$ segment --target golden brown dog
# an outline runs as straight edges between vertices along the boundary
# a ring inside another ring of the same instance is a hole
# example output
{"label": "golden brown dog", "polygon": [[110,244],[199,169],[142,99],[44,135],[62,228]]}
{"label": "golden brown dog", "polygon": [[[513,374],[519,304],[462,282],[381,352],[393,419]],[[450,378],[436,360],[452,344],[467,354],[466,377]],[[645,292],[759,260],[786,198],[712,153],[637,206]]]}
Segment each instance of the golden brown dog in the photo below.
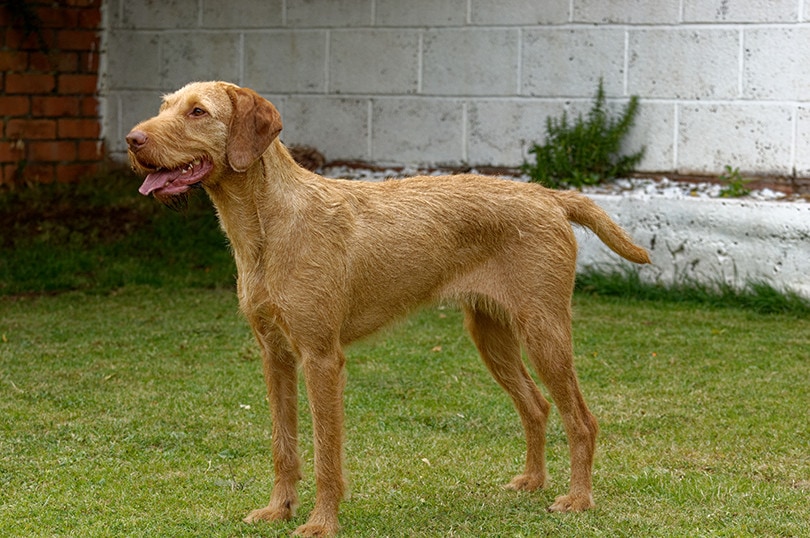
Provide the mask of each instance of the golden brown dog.
{"label": "golden brown dog", "polygon": [[327,179],[299,167],[278,138],[283,125],[275,106],[251,90],[221,82],[192,83],[165,98],[157,116],[137,125],[127,137],[132,166],[147,177],[139,191],[165,201],[201,183],[216,207],[222,227],[230,240],[238,271],[238,301],[260,345],[271,408],[275,483],[268,506],[251,512],[245,521],[291,519],[298,504],[296,487],[301,475],[297,444],[297,368],[303,369],[314,424],[316,500],[310,519],[295,532],[305,536],[326,536],[338,532],[338,508],[345,491],[343,472],[343,393],[345,378],[343,346],[370,333],[424,303],[447,299],[460,303],[466,315],[466,325],[488,369],[512,398],[525,430],[527,444],[526,469],[506,486],[516,490],[534,490],[546,485],[545,432],[550,406],[528,373],[521,356],[521,346],[558,407],[569,441],[571,464],[570,491],[552,503],[551,511],[576,511],[593,507],[591,472],[598,424],[582,398],[573,364],[570,306],[577,248],[570,222],[587,226],[620,256],[637,263],[649,263],[649,258],[604,211],[580,193],[552,191],[539,186],[474,175],[419,177],[375,183]]}

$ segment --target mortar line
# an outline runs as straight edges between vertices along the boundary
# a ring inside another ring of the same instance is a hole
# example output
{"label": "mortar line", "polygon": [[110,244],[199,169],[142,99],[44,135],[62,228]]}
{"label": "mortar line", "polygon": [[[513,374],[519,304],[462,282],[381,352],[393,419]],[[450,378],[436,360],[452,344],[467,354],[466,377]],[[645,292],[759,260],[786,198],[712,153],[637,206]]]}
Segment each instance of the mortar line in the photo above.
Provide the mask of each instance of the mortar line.
{"label": "mortar line", "polygon": [[791,114],[792,118],[791,140],[790,151],[790,160],[791,174],[795,179],[797,172],[797,167],[796,158],[798,138],[798,122],[799,124],[798,113],[799,105],[793,107],[793,109]]}
{"label": "mortar line", "polygon": [[373,131],[372,133],[373,125],[373,99],[369,98],[367,102],[367,156],[369,160],[373,160],[374,157],[373,152]]}
{"label": "mortar line", "polygon": [[325,34],[325,50],[324,73],[324,93],[327,94],[330,92],[330,86],[331,82],[330,78],[331,50],[331,29],[326,29]]}
{"label": "mortar line", "polygon": [[418,34],[418,55],[417,90],[417,94],[421,94],[423,90],[423,59],[424,37],[424,30],[420,30]]}
{"label": "mortar line", "polygon": [[462,163],[469,163],[468,154],[467,126],[468,118],[468,103],[465,99],[462,104],[462,114],[461,137],[461,141]]}
{"label": "mortar line", "polygon": [[623,93],[626,97],[629,93],[629,47],[630,45],[629,41],[630,33],[629,28],[625,28],[624,43],[623,75]]}
{"label": "mortar line", "polygon": [[745,37],[744,28],[739,28],[739,40],[738,63],[738,98],[742,98],[744,90],[744,80],[745,58]]}
{"label": "mortar line", "polygon": [[678,153],[679,147],[679,116],[680,114],[679,105],[677,102],[673,104],[674,108],[673,115],[673,147],[672,166],[673,170],[677,172],[678,168],[678,161],[679,157]]}
{"label": "mortar line", "polygon": [[523,67],[522,54],[524,34],[524,30],[521,26],[518,30],[517,55],[517,75],[516,88],[515,92],[517,96],[521,95],[522,87],[522,73]]}

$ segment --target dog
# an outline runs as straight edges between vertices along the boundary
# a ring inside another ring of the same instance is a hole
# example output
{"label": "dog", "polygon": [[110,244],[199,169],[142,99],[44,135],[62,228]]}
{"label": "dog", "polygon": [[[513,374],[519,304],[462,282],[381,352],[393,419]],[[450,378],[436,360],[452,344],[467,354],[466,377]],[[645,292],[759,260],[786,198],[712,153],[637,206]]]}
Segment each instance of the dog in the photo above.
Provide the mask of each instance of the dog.
{"label": "dog", "polygon": [[167,203],[200,184],[214,204],[221,226],[229,239],[238,272],[237,289],[240,307],[260,346],[272,417],[272,448],[275,477],[269,504],[246,515],[245,522],[292,519],[298,505],[297,484],[302,477],[297,444],[297,369],[303,370],[314,428],[316,501],[308,521],[296,529],[297,536],[331,536],[339,531],[338,508],[346,490],[343,469],[345,345],[367,335],[425,303],[454,300],[464,311],[465,325],[487,368],[513,401],[525,431],[527,447],[525,469],[505,487],[529,492],[545,486],[548,479],[544,452],[546,423],[551,407],[530,376],[522,357],[522,348],[560,412],[568,439],[571,463],[570,489],[548,508],[552,511],[579,511],[593,507],[592,470],[598,427],[582,396],[573,364],[571,306],[577,249],[571,222],[587,227],[620,256],[638,264],[650,263],[648,255],[597,205],[579,192],[550,190],[540,186],[478,175],[422,176],[376,183],[324,178],[297,165],[278,137],[283,125],[277,108],[252,90],[225,82],[193,82],[164,98],[158,115],[135,126],[126,138],[132,169],[146,177],[139,191]]}

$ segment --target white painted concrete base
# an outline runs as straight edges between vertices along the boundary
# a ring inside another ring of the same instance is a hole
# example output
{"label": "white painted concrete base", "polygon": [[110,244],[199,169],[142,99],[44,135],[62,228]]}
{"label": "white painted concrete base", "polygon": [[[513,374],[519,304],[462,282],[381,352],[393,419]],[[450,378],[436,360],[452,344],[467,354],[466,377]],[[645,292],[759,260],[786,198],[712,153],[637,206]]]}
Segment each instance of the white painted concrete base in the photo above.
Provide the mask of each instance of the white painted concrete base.
{"label": "white painted concrete base", "polygon": [[[810,299],[810,203],[766,202],[727,199],[674,199],[592,194],[592,198],[621,224],[638,243],[650,250],[653,264],[639,268],[641,278],[646,281],[667,284],[695,281],[709,284],[723,282],[741,288],[752,282],[765,282],[780,290],[788,290]],[[604,272],[630,265],[604,246],[592,233],[579,229],[576,233],[580,246],[578,265],[579,270],[592,269]]]}

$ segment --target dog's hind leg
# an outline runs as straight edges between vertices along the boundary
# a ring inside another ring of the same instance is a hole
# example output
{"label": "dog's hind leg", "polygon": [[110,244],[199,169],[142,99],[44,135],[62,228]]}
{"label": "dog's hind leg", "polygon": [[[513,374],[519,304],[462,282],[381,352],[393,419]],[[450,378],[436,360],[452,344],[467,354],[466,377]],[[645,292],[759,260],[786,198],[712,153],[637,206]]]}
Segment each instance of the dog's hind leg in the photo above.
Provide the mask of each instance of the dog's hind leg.
{"label": "dog's hind leg", "polygon": [[557,498],[548,510],[555,511],[578,511],[594,507],[592,492],[592,470],[598,427],[595,417],[590,413],[580,390],[573,363],[570,308],[567,304],[547,305],[542,314],[526,317],[520,333],[524,335],[526,350],[530,361],[546,386],[561,416],[568,439],[571,463],[571,480],[569,493]]}
{"label": "dog's hind leg", "polygon": [[545,461],[545,431],[550,405],[542,395],[523,364],[519,340],[508,323],[497,318],[484,311],[465,305],[465,324],[485,364],[495,379],[509,394],[520,416],[525,432],[527,447],[526,465],[524,473],[515,477],[506,487],[510,489],[531,491],[545,486],[548,478]]}
{"label": "dog's hind leg", "polygon": [[270,404],[272,420],[272,442],[275,477],[274,486],[268,506],[251,512],[244,520],[249,523],[259,520],[286,520],[292,518],[298,505],[297,483],[301,478],[300,461],[297,444],[297,362],[285,339],[279,332],[268,327],[262,320],[257,318],[250,322],[262,350],[264,373]]}

